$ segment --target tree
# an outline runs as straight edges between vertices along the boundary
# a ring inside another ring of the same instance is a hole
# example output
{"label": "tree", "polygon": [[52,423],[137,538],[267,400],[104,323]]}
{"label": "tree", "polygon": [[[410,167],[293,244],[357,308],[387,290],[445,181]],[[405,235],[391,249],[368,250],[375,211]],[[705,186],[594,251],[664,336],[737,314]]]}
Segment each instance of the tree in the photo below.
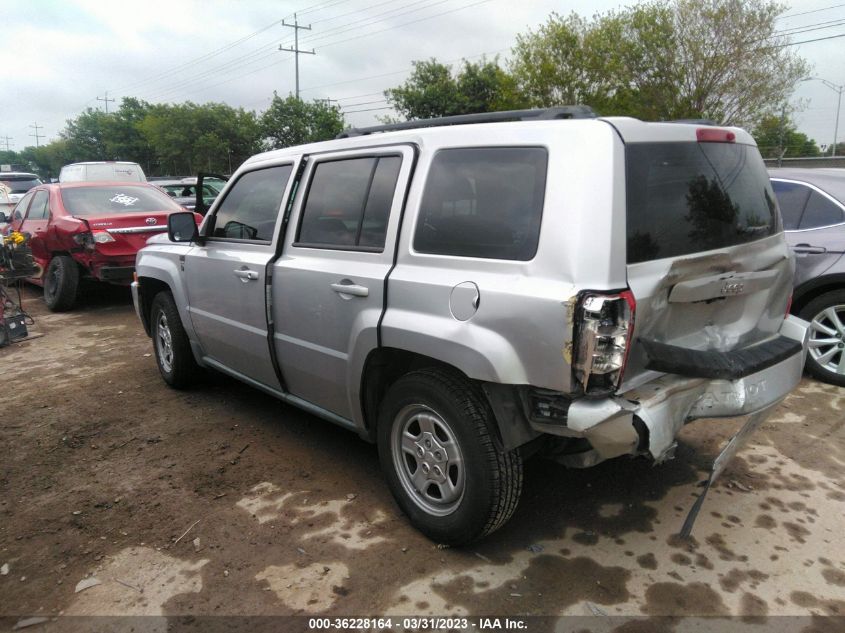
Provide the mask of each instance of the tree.
{"label": "tree", "polygon": [[768,0],[659,0],[596,16],[588,21],[575,14],[562,18],[554,13],[540,29],[518,36],[510,67],[520,89],[534,106],[548,106],[582,102],[607,115],[626,114],[644,119],[707,118],[724,123],[751,127],[789,97],[797,81],[807,73],[807,63],[787,47],[787,37],[777,34],[775,19],[784,7]]}
{"label": "tree", "polygon": [[527,101],[520,95],[514,78],[495,61],[484,61],[477,63],[464,62],[459,71],[453,75],[451,67],[433,60],[412,62],[415,70],[403,85],[384,91],[388,102],[407,119],[417,119],[515,109],[527,107]]}
{"label": "tree", "polygon": [[793,157],[816,157],[822,154],[814,139],[808,138],[806,134],[798,132],[794,123],[789,117],[769,115],[763,118],[753,131],[752,135],[757,143],[760,151],[764,158]]}
{"label": "tree", "polygon": [[266,146],[271,149],[286,147],[331,139],[337,136],[344,128],[344,119],[339,107],[330,105],[326,102],[317,100],[309,103],[291,95],[283,99],[275,93],[270,106],[260,117],[260,130]]}

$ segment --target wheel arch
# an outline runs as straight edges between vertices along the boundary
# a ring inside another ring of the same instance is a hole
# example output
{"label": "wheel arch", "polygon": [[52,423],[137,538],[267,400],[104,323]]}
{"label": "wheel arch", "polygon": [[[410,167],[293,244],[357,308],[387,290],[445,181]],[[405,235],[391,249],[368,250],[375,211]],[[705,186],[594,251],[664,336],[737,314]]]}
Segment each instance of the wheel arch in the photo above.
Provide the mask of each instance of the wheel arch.
{"label": "wheel arch", "polygon": [[145,331],[148,337],[152,335],[151,326],[151,318],[152,304],[155,297],[159,292],[167,291],[172,293],[172,289],[166,282],[154,277],[138,276],[138,283],[139,315]]}
{"label": "wheel arch", "polygon": [[502,405],[503,401],[518,401],[517,386],[488,383],[470,378],[464,371],[450,364],[417,352],[391,347],[379,347],[370,352],[364,364],[360,388],[361,409],[364,417],[364,438],[375,442],[379,407],[389,389],[399,378],[408,373],[422,368],[435,368],[455,373],[478,388],[483,400],[489,406],[494,422],[494,438],[498,445],[506,450],[510,450],[529,441],[539,434],[531,430],[523,416],[513,416],[507,411],[508,407]]}
{"label": "wheel arch", "polygon": [[802,284],[793,290],[793,300],[790,312],[797,316],[809,302],[821,295],[831,291],[845,288],[845,273],[838,273],[836,274],[826,275],[814,278]]}

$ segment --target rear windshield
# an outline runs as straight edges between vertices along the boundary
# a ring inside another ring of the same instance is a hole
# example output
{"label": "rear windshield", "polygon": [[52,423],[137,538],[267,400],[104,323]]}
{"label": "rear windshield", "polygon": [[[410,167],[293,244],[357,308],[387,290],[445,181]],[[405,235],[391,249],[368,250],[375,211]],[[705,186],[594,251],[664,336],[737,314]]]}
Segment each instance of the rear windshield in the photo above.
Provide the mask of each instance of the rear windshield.
{"label": "rear windshield", "polygon": [[25,193],[35,186],[42,184],[41,180],[35,177],[19,176],[21,177],[6,177],[0,176],[0,185],[8,189],[8,193],[13,194],[18,194]]}
{"label": "rear windshield", "polygon": [[126,213],[142,213],[185,210],[167,195],[154,187],[124,186],[103,186],[101,187],[78,187],[62,189],[61,194],[65,209],[73,216],[85,216],[106,215]]}
{"label": "rear windshield", "polygon": [[775,234],[779,230],[776,201],[762,160],[756,147],[741,144],[681,142],[677,143],[645,143],[629,144],[626,149],[627,175],[627,262],[633,263],[683,255],[746,243]]}

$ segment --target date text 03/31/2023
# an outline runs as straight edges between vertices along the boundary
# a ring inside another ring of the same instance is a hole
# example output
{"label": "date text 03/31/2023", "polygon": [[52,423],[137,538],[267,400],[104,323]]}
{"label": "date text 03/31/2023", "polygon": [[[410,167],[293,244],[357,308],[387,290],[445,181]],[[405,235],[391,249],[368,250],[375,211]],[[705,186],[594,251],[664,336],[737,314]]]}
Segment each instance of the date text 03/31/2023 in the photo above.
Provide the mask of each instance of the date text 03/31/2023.
{"label": "date text 03/31/2023", "polygon": [[527,630],[526,622],[518,618],[475,618],[427,617],[405,617],[400,619],[387,617],[323,618],[310,618],[308,622],[308,628],[312,630],[331,630],[374,631],[389,630],[394,628],[407,631],[432,631],[447,630],[451,631],[468,630]]}

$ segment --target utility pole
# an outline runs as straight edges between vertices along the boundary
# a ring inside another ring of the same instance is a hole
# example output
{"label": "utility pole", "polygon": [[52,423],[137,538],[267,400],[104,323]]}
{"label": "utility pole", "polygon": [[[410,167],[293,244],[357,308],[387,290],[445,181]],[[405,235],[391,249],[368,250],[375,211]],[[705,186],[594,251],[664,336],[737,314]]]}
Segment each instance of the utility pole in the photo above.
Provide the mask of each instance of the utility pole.
{"label": "utility pole", "polygon": [[784,146],[784,137],[786,121],[786,104],[783,105],[779,125],[779,136],[778,159],[777,166],[782,167],[782,160],[787,150]]}
{"label": "utility pole", "polygon": [[5,151],[11,151],[10,146],[10,141],[15,139],[13,137],[5,136],[4,137],[0,137],[1,138],[2,138],[5,145]]}
{"label": "utility pole", "polygon": [[36,121],[33,125],[28,126],[36,131],[34,134],[28,135],[36,139],[36,147],[39,147],[39,142],[41,137],[46,136],[39,133],[39,129],[43,129],[44,126],[39,126]]}
{"label": "utility pole", "polygon": [[845,90],[845,85],[837,85],[825,79],[817,77],[808,77],[799,81],[805,81],[814,80],[821,81],[826,86],[838,94],[837,111],[835,122],[834,138],[832,148],[832,157],[836,157],[836,149],[838,137],[838,129],[842,95]]}
{"label": "utility pole", "polygon": [[298,30],[311,30],[311,25],[305,26],[299,26],[296,14],[294,12],[294,24],[289,24],[283,20],[282,25],[287,27],[294,28],[295,40],[294,47],[284,48],[280,44],[278,50],[281,51],[292,52],[295,54],[296,92],[296,98],[300,99],[299,70],[299,54],[307,54],[316,55],[314,48],[310,51],[302,50],[299,49],[298,40]]}
{"label": "utility pole", "polygon": [[109,99],[108,96],[108,91],[105,91],[105,96],[104,98],[96,97],[97,100],[105,102],[105,113],[108,114],[108,104],[109,102],[113,102],[116,100],[113,98]]}
{"label": "utility pole", "polygon": [[339,103],[339,101],[335,99],[327,98],[323,98],[319,99],[315,99],[316,102],[326,103],[326,106],[331,107],[333,102],[334,103]]}

